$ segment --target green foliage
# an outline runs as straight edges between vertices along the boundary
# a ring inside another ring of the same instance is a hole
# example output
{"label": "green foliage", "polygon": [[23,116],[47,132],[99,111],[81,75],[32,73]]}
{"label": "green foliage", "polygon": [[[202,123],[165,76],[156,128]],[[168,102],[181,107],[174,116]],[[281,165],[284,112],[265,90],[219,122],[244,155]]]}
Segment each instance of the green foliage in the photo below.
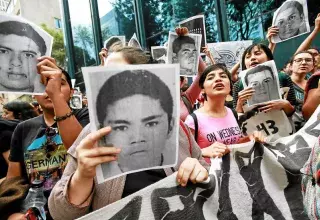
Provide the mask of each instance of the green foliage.
{"label": "green foliage", "polygon": [[[74,27],[73,28],[73,34],[75,46],[74,49],[76,58],[82,58],[82,62],[78,61],[77,65],[81,63],[82,65],[79,67],[89,66],[91,65],[96,62],[94,60],[90,54],[90,50],[94,44],[93,37],[92,33],[89,27],[82,25],[78,25]],[[82,54],[80,56],[79,52],[80,53]],[[93,63],[92,62],[93,59]]]}
{"label": "green foliage", "polygon": [[62,30],[49,28],[46,24],[41,24],[41,27],[49,34],[54,38],[51,56],[56,59],[58,65],[62,67],[65,67],[65,61],[66,55],[64,43],[63,34]]}

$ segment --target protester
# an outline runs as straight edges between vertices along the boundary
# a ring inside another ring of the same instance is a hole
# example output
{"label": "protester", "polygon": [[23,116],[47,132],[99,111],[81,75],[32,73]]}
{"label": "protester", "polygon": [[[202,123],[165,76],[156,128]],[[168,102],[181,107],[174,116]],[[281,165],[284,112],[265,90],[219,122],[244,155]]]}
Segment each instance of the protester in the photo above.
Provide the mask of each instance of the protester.
{"label": "protester", "polygon": [[[90,133],[90,126],[88,125],[82,132],[72,147],[69,149],[70,159],[62,178],[53,189],[49,199],[49,205],[50,211],[54,219],[74,219],[82,216],[90,212],[98,209],[127,196],[143,188],[164,178],[175,171],[178,171],[177,180],[184,187],[189,180],[193,182],[201,182],[208,177],[208,173],[206,169],[207,165],[201,156],[200,149],[192,138],[190,138],[191,134],[186,128],[184,124],[180,122],[179,139],[179,160],[176,167],[163,170],[156,170],[144,171],[120,177],[98,185],[94,179],[96,175],[96,166],[100,164],[116,160],[120,151],[119,146],[104,148],[96,148],[94,147],[99,139],[111,132],[111,127],[103,128],[95,132]],[[128,47],[124,47],[108,56],[106,60],[106,65],[119,64],[144,64],[148,57],[136,61],[135,57],[141,57],[145,56],[142,50]],[[134,50],[136,54],[129,52]]]}
{"label": "protester", "polygon": [[306,86],[305,88],[304,103],[302,107],[302,114],[305,120],[307,120],[309,119],[320,104],[320,71],[319,71],[315,73],[314,73],[308,81]]}
{"label": "protester", "polygon": [[[289,87],[288,97],[286,101],[285,99],[267,102],[262,108],[261,111],[267,112],[276,109],[280,110],[284,110],[287,116],[292,116],[295,110],[296,101],[295,94],[292,82],[289,76],[285,74],[280,72],[278,75],[280,86],[280,88],[285,87]],[[246,49],[242,57],[242,66],[243,70],[254,67],[265,62],[273,59],[273,55],[270,49],[266,46],[262,44],[254,44]],[[234,86],[233,96],[234,100],[234,107],[238,113],[243,113],[243,106],[249,98],[251,98],[254,93],[254,89],[250,88],[243,89],[243,85],[240,79]]]}
{"label": "protester", "polygon": [[[320,13],[319,13],[316,18],[315,21],[315,25],[314,29],[298,48],[295,54],[296,54],[299,52],[307,50],[312,54],[315,60],[315,62],[317,65],[320,61],[320,54],[318,49],[314,48],[310,48],[310,47],[312,43],[319,33],[320,31]],[[315,68],[314,72],[316,71],[318,67],[316,68]]]}
{"label": "protester", "polygon": [[[9,158],[10,162],[6,179],[0,187],[0,193],[2,187],[11,187],[5,184],[7,180],[17,177],[21,177],[30,183],[35,179],[39,179],[44,181],[44,193],[47,198],[55,184],[60,178],[67,163],[67,150],[73,143],[78,136],[82,129],[89,121],[88,113],[87,109],[83,109],[76,111],[72,111],[68,104],[73,93],[71,81],[70,77],[67,72],[57,67],[54,59],[50,57],[42,57],[38,59],[38,70],[44,79],[46,87],[46,92],[42,95],[35,96],[37,101],[43,109],[43,115],[37,117],[23,122],[18,125],[13,133]],[[7,210],[12,213],[20,211],[19,207],[15,207],[11,210]]]}
{"label": "protester", "polygon": [[302,115],[302,107],[304,100],[304,94],[307,81],[306,77],[308,73],[309,73],[313,70],[314,66],[314,59],[311,53],[307,51],[301,51],[297,53],[296,53],[293,58],[291,62],[291,73],[292,71],[291,77],[293,84],[295,92],[297,104],[296,105],[296,109],[293,120],[295,125],[296,131],[298,131],[304,125],[305,121]]}
{"label": "protester", "polygon": [[[237,144],[242,136],[241,130],[238,125],[237,120],[238,120],[236,112],[225,106],[226,96],[229,94],[232,87],[231,78],[231,74],[225,66],[221,64],[216,64],[206,68],[199,80],[199,85],[202,90],[202,95],[205,99],[204,106],[187,117],[185,122],[190,128],[195,137],[196,140],[202,150],[202,155],[209,164],[211,157],[220,157],[229,152],[228,145]],[[253,137],[263,140],[262,134],[255,133]]]}
{"label": "protester", "polygon": [[316,143],[313,147],[309,158],[306,162],[301,170],[302,174],[301,189],[302,187],[303,198],[304,210],[309,219],[320,219],[319,206],[320,181],[320,136]]}
{"label": "protester", "polygon": [[0,183],[2,182],[4,177],[6,176],[8,167],[9,159],[8,161],[9,156],[10,144],[12,134],[15,128],[20,121],[15,119],[13,120],[4,119],[6,120],[0,119]]}
{"label": "protester", "polygon": [[2,119],[0,119],[0,151],[2,155],[0,155],[0,179],[5,177],[7,173],[8,166],[9,160],[8,161],[9,154],[11,137],[15,128],[19,122],[32,118],[37,116],[36,112],[35,112],[30,104],[24,101],[13,101],[6,103],[3,107],[3,112]]}
{"label": "protester", "polygon": [[37,101],[32,101],[34,102],[30,103],[33,107],[34,110],[37,114],[38,115],[42,114],[42,110],[41,107]]}

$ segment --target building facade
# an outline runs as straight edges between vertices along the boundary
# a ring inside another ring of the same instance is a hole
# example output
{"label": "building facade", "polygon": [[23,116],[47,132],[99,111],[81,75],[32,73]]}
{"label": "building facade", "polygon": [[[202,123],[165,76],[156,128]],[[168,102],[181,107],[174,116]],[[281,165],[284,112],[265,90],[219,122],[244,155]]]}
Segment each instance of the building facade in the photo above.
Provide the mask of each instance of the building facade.
{"label": "building facade", "polygon": [[39,0],[8,0],[9,3],[7,7],[6,12],[10,14],[19,15],[32,22],[40,26],[42,24],[46,24],[47,27],[54,29],[62,29],[61,20],[60,0],[45,0],[47,1]]}
{"label": "building facade", "polygon": [[8,4],[10,0],[0,0],[0,11],[6,11]]}

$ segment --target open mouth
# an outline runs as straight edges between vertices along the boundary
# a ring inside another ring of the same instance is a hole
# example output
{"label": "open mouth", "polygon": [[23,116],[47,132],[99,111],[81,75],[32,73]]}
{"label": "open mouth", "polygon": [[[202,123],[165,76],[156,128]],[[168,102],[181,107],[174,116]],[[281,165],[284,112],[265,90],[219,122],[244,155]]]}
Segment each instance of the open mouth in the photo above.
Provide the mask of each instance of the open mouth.
{"label": "open mouth", "polygon": [[226,87],[221,83],[219,83],[215,85],[213,89],[219,89],[217,90],[222,89],[223,89]]}
{"label": "open mouth", "polygon": [[26,79],[27,77],[27,75],[25,74],[10,72],[8,72],[8,79],[13,80],[17,80]]}
{"label": "open mouth", "polygon": [[260,64],[257,62],[252,62],[250,65],[250,67],[255,67]]}

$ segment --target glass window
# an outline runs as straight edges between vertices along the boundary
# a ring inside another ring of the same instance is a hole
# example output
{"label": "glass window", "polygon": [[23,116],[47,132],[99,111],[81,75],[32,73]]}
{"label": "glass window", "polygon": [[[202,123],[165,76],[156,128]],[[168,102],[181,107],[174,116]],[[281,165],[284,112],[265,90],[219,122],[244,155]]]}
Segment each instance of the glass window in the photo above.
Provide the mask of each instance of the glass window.
{"label": "glass window", "polygon": [[190,17],[201,14],[205,14],[206,32],[207,42],[215,42],[218,40],[217,29],[217,25],[214,6],[214,0],[195,1],[193,0],[178,0],[162,1],[160,2],[156,0],[142,0],[144,21],[147,43],[147,47],[162,45],[167,41],[168,33],[170,31],[174,31],[174,28],[178,26],[177,24],[181,21]]}
{"label": "glass window", "polygon": [[55,18],[54,19],[55,28],[60,29],[62,28],[61,23],[61,19]]}
{"label": "glass window", "polygon": [[[268,28],[272,26],[272,20],[274,12],[280,7],[285,0],[226,0],[226,9],[230,40],[245,40],[250,39],[254,40],[259,41],[265,40]],[[309,20],[311,26],[314,26],[314,21],[319,11],[320,2],[317,0],[308,0],[307,2],[308,6]]]}
{"label": "glass window", "polygon": [[100,19],[102,38],[103,42],[112,36],[122,35],[126,36],[127,43],[135,32],[136,32],[135,17],[133,5],[133,0],[98,0],[99,15]]}
{"label": "glass window", "polygon": [[80,87],[81,91],[84,91],[84,86],[82,74],[81,67],[92,66],[97,64],[95,53],[93,37],[93,32],[91,19],[90,8],[89,0],[68,0],[69,4],[70,16],[72,31],[74,45],[74,49],[75,57],[74,57],[76,69],[75,77],[76,79],[76,86]]}

